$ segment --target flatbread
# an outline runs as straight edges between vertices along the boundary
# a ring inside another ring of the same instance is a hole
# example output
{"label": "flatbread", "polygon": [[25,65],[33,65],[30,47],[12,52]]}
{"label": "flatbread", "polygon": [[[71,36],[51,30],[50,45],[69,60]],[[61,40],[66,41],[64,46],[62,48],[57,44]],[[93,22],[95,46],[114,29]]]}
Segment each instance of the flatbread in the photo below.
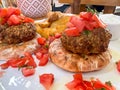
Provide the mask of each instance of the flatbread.
{"label": "flatbread", "polygon": [[29,41],[20,43],[18,44],[10,44],[12,45],[4,44],[0,44],[0,60],[7,60],[13,57],[21,56],[26,52],[33,53],[34,51],[35,50],[36,50],[39,45],[36,39],[41,35],[37,34],[36,33],[36,37]]}
{"label": "flatbread", "polygon": [[52,62],[59,67],[65,70],[72,72],[88,72],[92,71],[99,70],[107,66],[110,62],[111,58],[112,58],[110,53],[108,49],[107,51],[97,55],[88,55],[85,57],[83,57],[77,54],[74,54],[68,51],[63,47],[60,39],[57,39],[55,40],[50,44],[49,49],[49,54]]}

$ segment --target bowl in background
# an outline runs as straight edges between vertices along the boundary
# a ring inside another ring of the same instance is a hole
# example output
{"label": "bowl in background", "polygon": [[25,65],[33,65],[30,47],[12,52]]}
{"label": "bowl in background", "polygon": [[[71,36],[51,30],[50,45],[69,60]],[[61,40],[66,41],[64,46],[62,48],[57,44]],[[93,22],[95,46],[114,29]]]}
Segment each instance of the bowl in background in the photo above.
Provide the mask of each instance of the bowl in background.
{"label": "bowl in background", "polygon": [[46,16],[47,14],[51,9],[51,0],[17,0],[17,5],[19,9],[20,7],[20,9],[24,15],[32,18],[38,18]]}
{"label": "bowl in background", "polygon": [[120,16],[115,15],[111,14],[102,14],[104,15],[100,15],[100,19],[107,25],[107,29],[109,30],[112,35],[111,41],[112,40],[116,40],[120,38]]}

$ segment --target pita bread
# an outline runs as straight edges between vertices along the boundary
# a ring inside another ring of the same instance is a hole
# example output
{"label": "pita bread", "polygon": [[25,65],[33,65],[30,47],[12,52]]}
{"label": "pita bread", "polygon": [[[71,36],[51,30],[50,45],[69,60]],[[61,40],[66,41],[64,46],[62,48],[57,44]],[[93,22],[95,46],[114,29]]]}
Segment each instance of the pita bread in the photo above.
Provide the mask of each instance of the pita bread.
{"label": "pita bread", "polygon": [[74,54],[68,51],[63,47],[60,39],[57,39],[53,41],[50,45],[49,50],[49,54],[52,62],[59,67],[65,70],[72,72],[88,72],[102,69],[103,68],[109,64],[111,59],[112,58],[110,53],[108,49],[107,51],[100,54],[94,55],[86,55],[86,57],[81,57],[80,55],[76,54]]}

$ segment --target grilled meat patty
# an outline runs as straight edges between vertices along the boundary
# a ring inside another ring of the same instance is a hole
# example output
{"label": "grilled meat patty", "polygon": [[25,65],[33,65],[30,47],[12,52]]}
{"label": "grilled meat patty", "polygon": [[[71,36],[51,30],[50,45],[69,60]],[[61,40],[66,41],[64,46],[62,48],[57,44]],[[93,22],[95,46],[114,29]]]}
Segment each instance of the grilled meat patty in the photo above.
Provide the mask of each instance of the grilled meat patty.
{"label": "grilled meat patty", "polygon": [[81,54],[96,54],[104,52],[107,50],[110,39],[112,35],[106,30],[102,28],[99,28],[95,29],[91,31],[86,30],[81,33],[80,34],[79,36],[75,36],[75,37],[68,36],[64,33],[63,33],[61,38],[62,44],[66,49],[74,53]]}
{"label": "grilled meat patty", "polygon": [[36,36],[36,30],[35,26],[31,23],[24,23],[19,25],[13,26],[8,26],[10,27],[4,26],[3,25],[0,29],[0,40],[2,43],[11,44],[15,44],[23,42],[28,41],[32,39]]}

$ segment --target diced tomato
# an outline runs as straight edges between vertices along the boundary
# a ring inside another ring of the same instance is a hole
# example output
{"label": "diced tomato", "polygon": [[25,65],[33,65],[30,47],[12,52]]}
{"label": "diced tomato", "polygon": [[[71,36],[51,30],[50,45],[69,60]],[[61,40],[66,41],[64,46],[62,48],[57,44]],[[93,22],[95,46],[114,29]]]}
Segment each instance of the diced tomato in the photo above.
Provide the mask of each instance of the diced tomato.
{"label": "diced tomato", "polygon": [[11,67],[16,68],[21,67],[28,64],[29,61],[28,58],[24,57],[19,57],[17,58],[12,58],[7,61],[7,62]]}
{"label": "diced tomato", "polygon": [[37,49],[35,52],[35,54],[41,52],[39,53],[46,54],[48,53],[48,48],[47,48],[43,46],[38,48]]}
{"label": "diced tomato", "polygon": [[90,12],[80,12],[80,18],[82,18],[86,20],[90,21],[93,14]]}
{"label": "diced tomato", "polygon": [[2,17],[2,18],[7,16],[7,12],[8,12],[7,8],[3,8],[1,9],[0,10],[0,17]]}
{"label": "diced tomato", "polygon": [[112,87],[102,83],[101,81],[97,79],[98,80],[93,81],[93,85],[95,86],[92,86],[96,89],[99,89],[104,88],[106,90],[112,90]]}
{"label": "diced tomato", "polygon": [[97,79],[95,80],[89,81],[83,80],[82,74],[81,73],[79,74],[75,74],[73,75],[74,79],[75,80],[71,80],[73,81],[67,83],[66,86],[69,90],[102,90],[104,88],[106,90],[115,90],[114,86],[111,86],[107,84],[102,83],[101,81]]}
{"label": "diced tomato", "polygon": [[[90,81],[83,80],[85,81],[83,81],[84,83],[87,87],[88,88],[89,86],[89,88],[93,88],[92,82]],[[90,89],[90,90],[91,90],[92,89]]]}
{"label": "diced tomato", "polygon": [[20,20],[21,21],[16,15],[11,15],[8,20],[7,23],[10,25],[16,25],[20,24]]}
{"label": "diced tomato", "polygon": [[106,28],[106,24],[105,24],[100,20],[96,14],[93,14],[92,19],[93,20],[97,22],[100,27],[105,28]]}
{"label": "diced tomato", "polygon": [[55,40],[56,39],[55,36],[49,36],[48,40],[49,42],[49,44]]}
{"label": "diced tomato", "polygon": [[21,21],[22,19],[22,23],[25,17],[24,15],[19,15],[18,17]]}
{"label": "diced tomato", "polygon": [[26,17],[25,17],[23,21],[24,22],[28,23],[32,22],[33,24],[34,20],[32,18]]}
{"label": "diced tomato", "polygon": [[2,24],[2,25],[6,23],[7,21],[7,19],[0,17],[0,24]]}
{"label": "diced tomato", "polygon": [[25,77],[30,76],[35,74],[35,69],[33,68],[24,67],[23,69],[22,67],[22,73]]}
{"label": "diced tomato", "polygon": [[19,8],[15,8],[15,10],[13,14],[18,15],[22,14],[21,13],[21,10]]}
{"label": "diced tomato", "polygon": [[68,22],[66,26],[69,28],[74,27],[76,27],[70,22]]}
{"label": "diced tomato", "polygon": [[7,62],[11,67],[15,68],[19,67],[17,65],[18,62],[19,64],[19,60],[16,58],[12,58],[7,61]]}
{"label": "diced tomato", "polygon": [[35,54],[37,59],[40,60],[41,60],[41,59],[43,56],[44,55],[40,52],[38,52]]}
{"label": "diced tomato", "polygon": [[85,29],[88,30],[93,30],[94,28],[94,26],[89,22],[91,21],[84,21],[85,23]]}
{"label": "diced tomato", "polygon": [[60,33],[56,33],[55,36],[55,38],[60,38],[61,36],[61,34]]}
{"label": "diced tomato", "polygon": [[78,80],[74,80],[66,84],[66,86],[69,90],[73,90],[74,89],[79,85],[80,87],[79,83],[81,82]]}
{"label": "diced tomato", "polygon": [[117,65],[117,69],[120,73],[120,59],[116,64]]}
{"label": "diced tomato", "polygon": [[75,27],[70,27],[72,28],[68,28],[64,31],[66,35],[67,34],[69,36],[79,36],[80,35],[79,30]]}
{"label": "diced tomato", "polygon": [[9,65],[6,61],[6,63],[4,63],[0,65],[1,69],[6,69],[10,66]]}
{"label": "diced tomato", "polygon": [[93,21],[88,23],[92,26],[94,27],[92,28],[98,28],[99,26],[97,22]]}
{"label": "diced tomato", "polygon": [[9,17],[15,12],[15,8],[13,7],[8,7],[8,10],[7,17]]}
{"label": "diced tomato", "polygon": [[75,74],[73,75],[74,79],[74,80],[78,80],[83,81],[82,73],[77,73],[79,74]]}
{"label": "diced tomato", "polygon": [[39,64],[39,66],[43,66],[47,64],[49,59],[49,58],[48,54],[44,54],[41,58]]}
{"label": "diced tomato", "polygon": [[39,76],[39,80],[42,85],[43,85],[46,90],[50,90],[50,88],[54,81],[54,75],[50,73],[51,74],[43,74]]}
{"label": "diced tomato", "polygon": [[47,40],[43,37],[39,37],[38,39],[37,37],[37,40],[40,45],[44,45],[46,41]]}
{"label": "diced tomato", "polygon": [[28,52],[25,52],[24,54],[28,61],[27,65],[29,66],[33,66],[33,68],[36,68],[37,67],[36,62],[35,62],[33,57],[31,56],[33,55]]}
{"label": "diced tomato", "polygon": [[9,18],[11,15],[20,15],[21,13],[20,9],[18,8],[12,7],[8,7],[7,17]]}
{"label": "diced tomato", "polygon": [[78,32],[82,32],[85,26],[85,25],[84,21],[80,18],[75,16],[72,16],[70,20],[70,22],[80,31]]}

